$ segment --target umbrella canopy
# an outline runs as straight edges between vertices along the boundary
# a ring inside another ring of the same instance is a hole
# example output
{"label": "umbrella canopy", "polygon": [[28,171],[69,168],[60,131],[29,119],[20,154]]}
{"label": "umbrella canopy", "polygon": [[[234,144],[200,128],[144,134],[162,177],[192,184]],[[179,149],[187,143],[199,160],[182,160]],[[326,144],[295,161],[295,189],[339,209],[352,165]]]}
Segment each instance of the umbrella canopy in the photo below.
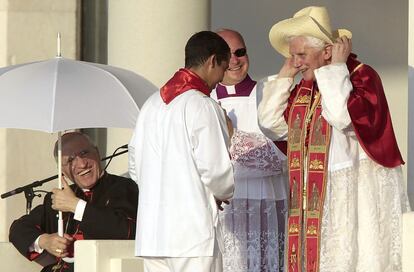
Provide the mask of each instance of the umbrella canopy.
{"label": "umbrella canopy", "polygon": [[[61,188],[62,173],[61,168],[61,131],[80,128],[102,128],[106,127],[133,128],[141,106],[151,94],[159,89],[144,78],[130,71],[110,66],[61,58],[58,52],[58,57],[49,60],[5,67],[0,69],[0,127],[7,128],[16,128],[38,130],[51,133],[58,132],[58,176],[59,188]],[[59,211],[58,228],[59,235],[63,236],[63,227],[62,212]],[[58,36],[58,44],[61,37]]]}
{"label": "umbrella canopy", "polygon": [[102,128],[106,127],[133,128],[141,106],[152,93],[159,89],[141,76],[127,70],[111,66],[79,61],[57,57],[49,60],[5,67],[0,69],[0,127],[29,129],[53,132],[79,128]]}

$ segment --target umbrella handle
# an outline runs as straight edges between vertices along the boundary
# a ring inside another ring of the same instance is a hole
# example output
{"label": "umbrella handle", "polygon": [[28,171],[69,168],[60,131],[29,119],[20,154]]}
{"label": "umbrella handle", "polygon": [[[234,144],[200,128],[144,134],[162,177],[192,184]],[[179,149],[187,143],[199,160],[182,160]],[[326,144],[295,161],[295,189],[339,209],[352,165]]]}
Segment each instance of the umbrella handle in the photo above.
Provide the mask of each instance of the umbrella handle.
{"label": "umbrella handle", "polygon": [[63,227],[63,219],[61,218],[62,216],[62,212],[59,211],[58,227],[58,235],[62,237],[63,237],[64,232]]}

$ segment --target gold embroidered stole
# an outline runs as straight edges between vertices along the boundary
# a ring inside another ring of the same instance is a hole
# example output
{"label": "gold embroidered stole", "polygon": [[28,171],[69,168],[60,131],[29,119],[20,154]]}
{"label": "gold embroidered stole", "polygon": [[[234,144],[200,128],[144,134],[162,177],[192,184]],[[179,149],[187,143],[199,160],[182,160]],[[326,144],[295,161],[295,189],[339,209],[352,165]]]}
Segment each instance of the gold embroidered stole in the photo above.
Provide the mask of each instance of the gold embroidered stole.
{"label": "gold embroidered stole", "polygon": [[289,182],[290,186],[289,203],[287,255],[286,264],[289,272],[298,272],[304,270],[314,272],[318,271],[319,265],[320,236],[323,205],[326,190],[328,151],[330,140],[331,127],[322,116],[321,99],[319,92],[312,83],[304,82],[298,91],[289,113],[288,153],[289,171]]}

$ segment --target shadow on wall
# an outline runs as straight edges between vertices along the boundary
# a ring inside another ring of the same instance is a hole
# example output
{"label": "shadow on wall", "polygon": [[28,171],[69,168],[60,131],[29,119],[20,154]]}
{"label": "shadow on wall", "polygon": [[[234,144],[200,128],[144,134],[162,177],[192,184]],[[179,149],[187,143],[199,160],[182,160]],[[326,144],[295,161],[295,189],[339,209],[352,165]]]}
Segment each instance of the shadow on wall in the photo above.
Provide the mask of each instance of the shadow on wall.
{"label": "shadow on wall", "polygon": [[414,207],[414,67],[409,66],[408,71],[408,166],[407,164],[408,171],[407,186],[408,194],[412,210]]}

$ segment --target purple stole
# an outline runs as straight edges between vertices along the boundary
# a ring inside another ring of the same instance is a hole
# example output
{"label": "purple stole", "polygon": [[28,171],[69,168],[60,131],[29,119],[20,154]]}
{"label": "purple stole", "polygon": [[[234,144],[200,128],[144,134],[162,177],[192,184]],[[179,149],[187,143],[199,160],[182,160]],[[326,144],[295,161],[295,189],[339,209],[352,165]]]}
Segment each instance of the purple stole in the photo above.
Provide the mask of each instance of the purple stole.
{"label": "purple stole", "polygon": [[250,95],[257,82],[253,80],[248,76],[250,75],[246,75],[245,79],[244,79],[240,82],[238,84],[234,85],[236,92],[235,94],[229,94],[225,85],[219,84],[217,84],[216,89],[217,99],[221,99],[229,97],[251,96]]}
{"label": "purple stole", "polygon": [[321,115],[321,96],[313,82],[303,82],[298,91],[289,113],[288,153],[290,190],[289,199],[288,233],[286,265],[289,272],[298,272],[303,270],[315,272],[319,270],[319,262],[321,221],[326,188],[327,176],[328,150],[330,141],[331,127]]}

